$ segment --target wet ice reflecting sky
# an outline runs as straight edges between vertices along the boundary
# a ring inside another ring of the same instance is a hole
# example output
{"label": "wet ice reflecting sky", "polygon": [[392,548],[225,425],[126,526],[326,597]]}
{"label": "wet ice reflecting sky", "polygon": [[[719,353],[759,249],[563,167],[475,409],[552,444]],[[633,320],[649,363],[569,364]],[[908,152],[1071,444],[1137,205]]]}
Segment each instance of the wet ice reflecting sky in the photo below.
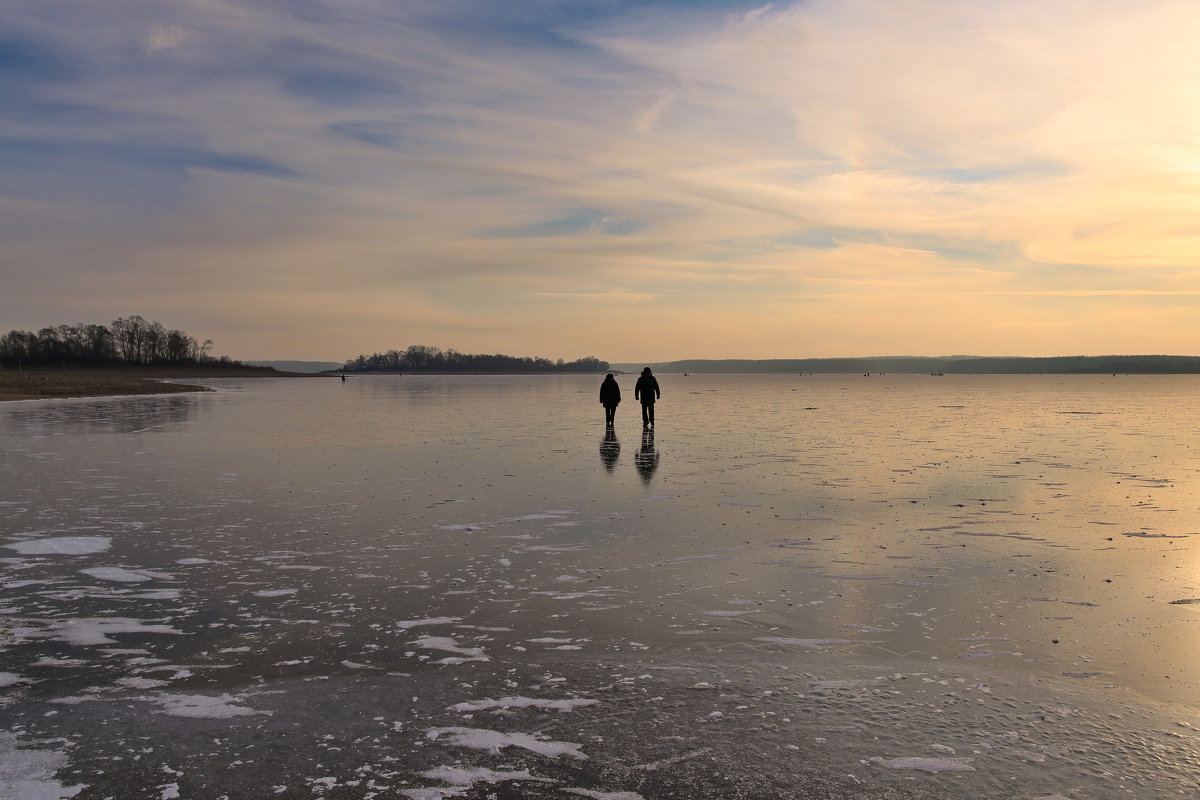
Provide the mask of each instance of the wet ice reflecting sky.
{"label": "wet ice reflecting sky", "polygon": [[[474,690],[439,683],[422,720],[454,706],[532,690],[518,678],[551,669],[573,693],[552,698],[590,700],[611,680],[609,658],[657,676],[739,674],[742,714],[810,716],[757,734],[780,751],[842,738],[864,780],[923,780],[935,791],[1000,797],[1015,773],[1033,797],[1106,797],[1099,774],[1113,768],[1167,797],[1193,790],[1195,739],[1173,740],[1167,764],[1092,764],[1061,742],[1106,735],[1128,747],[1151,724],[1133,720],[1100,733],[1081,724],[1013,746],[979,743],[1049,703],[1116,708],[1132,720],[1161,713],[1173,725],[1193,715],[1200,685],[1200,591],[1197,428],[1189,411],[1200,383],[1195,377],[1021,376],[663,376],[657,430],[644,435],[628,375],[614,433],[606,434],[594,376],[421,376],[212,382],[219,394],[0,405],[0,527],[7,642],[0,673],[29,702],[128,694],[170,716],[184,698],[222,692],[262,709],[244,693],[316,679],[358,681],[360,676],[407,676],[427,687],[457,669]],[[457,716],[409,726],[431,747],[468,747]],[[916,690],[920,683],[959,682],[965,697],[952,726],[943,707]],[[606,701],[568,714],[592,738],[618,706]],[[748,731],[732,710],[715,703],[700,718]],[[874,699],[852,731],[830,721]],[[90,705],[63,704],[60,734]],[[404,785],[441,792],[412,766]],[[798,710],[772,709],[789,687]],[[904,719],[930,738],[915,746]],[[998,685],[1021,687],[1002,700],[989,688]],[[700,715],[700,699],[678,706]],[[764,751],[781,774],[790,767]]]}

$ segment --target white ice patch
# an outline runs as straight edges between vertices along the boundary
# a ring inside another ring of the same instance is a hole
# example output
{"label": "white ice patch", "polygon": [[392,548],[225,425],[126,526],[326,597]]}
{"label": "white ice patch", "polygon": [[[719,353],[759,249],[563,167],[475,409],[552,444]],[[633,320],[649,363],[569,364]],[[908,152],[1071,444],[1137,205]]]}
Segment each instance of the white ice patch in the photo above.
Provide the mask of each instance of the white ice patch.
{"label": "white ice patch", "polygon": [[870,643],[866,641],[843,639],[811,639],[780,637],[756,637],[754,641],[785,645],[808,647],[820,647],[838,645],[848,645]]}
{"label": "white ice patch", "polygon": [[430,788],[402,789],[401,794],[413,800],[444,800],[447,798],[459,797],[467,791],[469,787],[453,787],[449,788]]}
{"label": "white ice patch", "polygon": [[594,800],[644,800],[643,796],[635,792],[616,792],[608,793],[576,788],[562,788],[563,792],[591,798]]}
{"label": "white ice patch", "polygon": [[274,590],[265,590],[254,592],[253,595],[257,597],[269,598],[287,596],[296,594],[299,591],[296,589],[278,589]]}
{"label": "white ice patch", "polygon": [[757,613],[757,611],[743,610],[712,610],[704,612],[704,615],[708,616],[729,618],[742,616]]}
{"label": "white ice patch", "polygon": [[580,759],[588,759],[580,750],[581,745],[575,743],[541,740],[527,734],[517,733],[506,733],[490,730],[453,727],[427,729],[426,734],[428,739],[437,740],[445,736],[451,745],[499,753],[504,747],[516,747],[548,757],[555,758],[563,756]]}
{"label": "white ice patch", "polygon": [[588,591],[572,592],[540,591],[533,592],[532,594],[550,597],[555,600],[574,600],[584,598],[602,598],[611,596],[612,592],[603,590],[586,590]]}
{"label": "white ice patch", "polygon": [[401,629],[406,629],[414,627],[451,624],[460,622],[464,619],[460,617],[437,617],[414,620],[400,621],[395,622],[394,625]]}
{"label": "white ice patch", "polygon": [[814,689],[850,689],[876,685],[876,681],[869,679],[850,679],[848,680],[832,680],[815,682],[809,685]]}
{"label": "white ice patch", "polygon": [[1020,653],[1008,651],[984,650],[976,650],[956,654],[960,658],[966,658],[981,659],[992,658],[1000,656],[1020,656]]}
{"label": "white ice patch", "polygon": [[113,617],[103,618],[76,618],[55,623],[52,628],[59,639],[68,643],[83,646],[115,644],[116,640],[109,638],[110,634],[125,633],[182,635],[182,632],[167,625],[149,624],[137,619]]}
{"label": "white ice patch", "polygon": [[594,705],[600,701],[592,699],[572,699],[556,700],[521,697],[504,697],[496,700],[488,699],[459,703],[449,706],[450,710],[464,712],[506,710],[516,708],[534,708],[564,712],[569,712],[579,707]]}
{"label": "white ice patch", "polygon": [[169,685],[169,682],[161,680],[137,677],[127,677],[116,680],[117,684],[128,688],[142,690],[156,688]]}
{"label": "white ice patch", "polygon": [[486,661],[490,660],[481,647],[462,647],[451,637],[423,636],[410,643],[425,649],[431,649],[458,654],[469,658],[473,660]]}
{"label": "white ice patch", "polygon": [[94,567],[80,570],[79,573],[98,579],[126,583],[138,583],[152,580],[156,577],[161,577],[145,572],[137,571],[116,567]]}
{"label": "white ice patch", "polygon": [[237,699],[228,694],[215,696],[193,695],[161,694],[162,695],[143,696],[136,699],[159,704],[165,713],[172,716],[195,718],[224,719],[242,716],[259,715],[272,715],[271,711],[259,710],[237,705]]}
{"label": "white ice patch", "polygon": [[912,769],[930,772],[938,772],[947,771],[956,772],[975,771],[975,768],[969,765],[971,758],[942,758],[908,757],[886,760],[880,757],[874,757],[868,760],[893,769]]}
{"label": "white ice patch", "polygon": [[0,797],[24,800],[65,800],[73,797],[87,787],[84,783],[67,788],[54,779],[55,774],[67,765],[67,755],[62,752],[19,748],[20,742],[16,736],[6,731],[0,731]]}
{"label": "white ice patch", "polygon": [[61,537],[23,541],[3,546],[25,555],[79,555],[103,552],[111,548],[111,537],[89,536],[85,537]]}
{"label": "white ice patch", "polygon": [[28,682],[28,679],[23,678],[18,674],[10,672],[0,672],[0,688],[3,688],[15,685],[19,683]]}
{"label": "white ice patch", "polygon": [[442,766],[419,773],[422,777],[434,780],[438,780],[457,786],[471,786],[477,783],[493,783],[518,780],[544,782],[555,782],[551,779],[532,776],[527,770],[515,771],[496,771],[485,768],[475,768],[467,769],[456,767]]}

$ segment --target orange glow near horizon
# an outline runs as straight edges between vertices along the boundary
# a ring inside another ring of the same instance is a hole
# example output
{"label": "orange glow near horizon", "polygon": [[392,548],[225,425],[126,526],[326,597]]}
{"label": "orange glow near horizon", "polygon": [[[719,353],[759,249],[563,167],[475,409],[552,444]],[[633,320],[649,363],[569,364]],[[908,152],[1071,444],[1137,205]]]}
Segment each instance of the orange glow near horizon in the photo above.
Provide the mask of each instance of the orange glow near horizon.
{"label": "orange glow near horizon", "polygon": [[[4,330],[138,314],[183,328],[236,358],[331,360],[416,344],[569,359],[591,354],[608,361],[926,355],[1200,354],[1200,60],[1200,8],[1185,2],[950,2],[946,0],[817,0],[721,12],[660,4],[599,19],[563,15],[547,23],[555,48],[482,30],[478,47],[402,10],[385,20],[368,8],[325,23],[276,11],[195,6],[140,29],[141,49],[128,50],[129,33],[145,23],[114,19],[89,33],[100,59],[73,65],[69,36],[30,10],[20,27],[32,41],[11,72],[51,104],[105,110],[91,123],[17,104],[22,139],[0,142],[20,164],[0,194],[6,217]],[[229,61],[228,48],[277,54],[271,64]]]}

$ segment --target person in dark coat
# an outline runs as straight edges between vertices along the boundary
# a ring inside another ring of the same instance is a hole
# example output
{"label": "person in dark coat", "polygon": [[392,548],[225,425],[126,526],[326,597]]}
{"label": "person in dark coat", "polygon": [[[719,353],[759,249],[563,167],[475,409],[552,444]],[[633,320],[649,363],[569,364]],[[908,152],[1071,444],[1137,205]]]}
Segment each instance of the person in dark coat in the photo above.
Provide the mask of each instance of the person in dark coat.
{"label": "person in dark coat", "polygon": [[662,396],[657,379],[652,375],[650,367],[645,367],[635,386],[635,399],[640,400],[642,411],[643,427],[648,428],[654,426],[654,403]]}
{"label": "person in dark coat", "polygon": [[608,373],[602,383],[599,393],[599,401],[604,406],[606,427],[613,427],[615,420],[615,411],[621,400],[620,389],[612,373]]}

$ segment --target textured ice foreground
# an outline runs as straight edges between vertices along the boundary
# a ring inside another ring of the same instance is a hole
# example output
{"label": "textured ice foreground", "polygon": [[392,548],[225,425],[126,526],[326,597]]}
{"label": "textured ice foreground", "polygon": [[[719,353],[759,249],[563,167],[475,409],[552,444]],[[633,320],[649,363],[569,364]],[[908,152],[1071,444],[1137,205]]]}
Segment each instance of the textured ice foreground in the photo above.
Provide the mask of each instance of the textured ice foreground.
{"label": "textured ice foreground", "polygon": [[605,436],[592,377],[418,377],[219,382],[225,394],[0,406],[0,706],[7,738],[0,740],[0,797],[155,798],[310,798],[585,797],[607,800],[798,797],[1089,800],[1196,797],[1200,620],[1195,514],[1200,466],[1187,409],[1200,384],[1195,378],[664,376],[658,430],[644,437],[634,408],[621,407],[615,435]]}

